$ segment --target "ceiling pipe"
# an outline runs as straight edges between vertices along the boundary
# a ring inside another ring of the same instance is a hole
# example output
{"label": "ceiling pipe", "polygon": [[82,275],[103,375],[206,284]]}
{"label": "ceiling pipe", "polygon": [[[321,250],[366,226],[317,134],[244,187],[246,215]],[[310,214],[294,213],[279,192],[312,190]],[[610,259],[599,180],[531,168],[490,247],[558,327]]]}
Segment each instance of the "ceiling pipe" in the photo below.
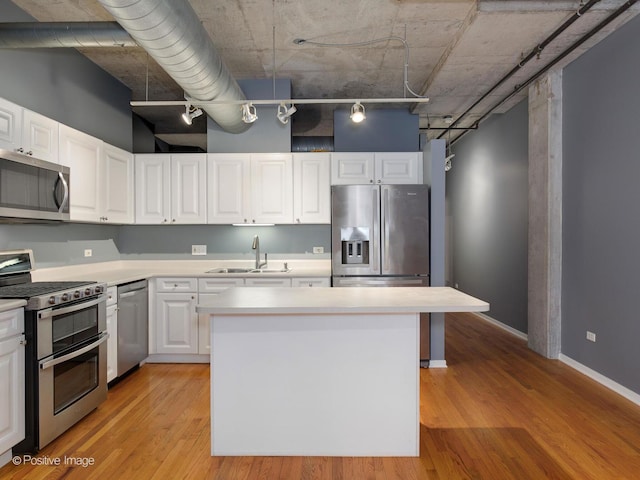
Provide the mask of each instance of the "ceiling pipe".
{"label": "ceiling pipe", "polygon": [[[522,68],[532,59],[537,57],[546,47],[585,13],[602,0],[590,0],[576,11],[576,12],[555,30],[542,42],[532,49],[530,53],[526,56],[494,85],[469,107],[456,119],[452,123],[445,131],[438,136],[438,139],[443,138],[447,132],[457,126],[459,122],[486,98]],[[478,121],[473,123],[477,125]]]}
{"label": "ceiling pipe", "polygon": [[[246,100],[245,96],[238,84],[228,71],[196,13],[187,0],[98,0],[102,5],[142,48],[183,88],[185,95],[192,104],[200,106],[198,101],[227,100]],[[251,126],[242,121],[242,112],[240,106],[233,104],[214,104],[201,107],[222,129],[230,133],[242,133]]]}
{"label": "ceiling pipe", "polygon": [[[627,0],[624,4],[611,14],[600,22],[588,32],[570,46],[522,84],[517,85],[513,92],[503,98],[474,122],[476,129],[480,122],[490,115],[491,113],[534,82],[557,64],[577,48],[634,5],[639,0]],[[451,141],[451,145],[461,139],[468,132],[468,128],[463,130],[467,130]]]}
{"label": "ceiling pipe", "polygon": [[0,48],[70,48],[93,47],[137,47],[136,43],[126,31],[116,22],[13,22],[11,23],[0,23]]}

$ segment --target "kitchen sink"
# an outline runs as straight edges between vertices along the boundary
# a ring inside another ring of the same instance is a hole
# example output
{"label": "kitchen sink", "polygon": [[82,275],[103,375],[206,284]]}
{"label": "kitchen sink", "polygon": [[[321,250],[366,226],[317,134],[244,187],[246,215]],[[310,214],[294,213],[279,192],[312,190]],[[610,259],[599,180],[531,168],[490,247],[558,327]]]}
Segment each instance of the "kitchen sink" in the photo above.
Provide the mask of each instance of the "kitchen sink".
{"label": "kitchen sink", "polygon": [[289,272],[292,270],[288,268],[275,269],[271,269],[239,268],[231,268],[221,267],[204,272],[207,273],[254,273],[284,273]]}

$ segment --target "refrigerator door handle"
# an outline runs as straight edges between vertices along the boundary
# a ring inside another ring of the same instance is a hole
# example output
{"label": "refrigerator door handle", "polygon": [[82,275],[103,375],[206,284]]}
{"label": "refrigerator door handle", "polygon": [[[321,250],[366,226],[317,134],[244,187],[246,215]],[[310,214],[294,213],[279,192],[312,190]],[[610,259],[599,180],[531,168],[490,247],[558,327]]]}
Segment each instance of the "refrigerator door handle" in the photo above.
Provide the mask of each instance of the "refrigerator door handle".
{"label": "refrigerator door handle", "polygon": [[382,240],[383,244],[383,254],[384,264],[382,267],[382,273],[388,272],[390,268],[389,261],[389,223],[388,219],[389,205],[389,189],[383,187],[382,193],[382,212],[381,216],[382,220],[383,238]]}
{"label": "refrigerator door handle", "polygon": [[374,225],[374,231],[373,236],[370,240],[370,242],[374,243],[373,247],[373,259],[371,264],[373,272],[378,272],[380,264],[380,261],[378,257],[380,249],[378,242],[379,242],[378,238],[379,232],[375,232],[375,227],[377,224],[379,229],[380,216],[380,212],[379,187],[377,187],[372,189],[373,201],[373,219],[372,225]]}

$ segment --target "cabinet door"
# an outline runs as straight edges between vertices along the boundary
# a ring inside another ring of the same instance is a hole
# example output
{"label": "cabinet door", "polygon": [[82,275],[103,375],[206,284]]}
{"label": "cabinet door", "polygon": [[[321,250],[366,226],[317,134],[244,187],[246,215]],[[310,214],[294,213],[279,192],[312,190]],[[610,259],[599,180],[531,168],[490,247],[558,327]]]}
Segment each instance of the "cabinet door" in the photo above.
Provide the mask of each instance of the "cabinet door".
{"label": "cabinet door", "polygon": [[[0,452],[5,452],[25,438],[25,355],[24,338],[22,334],[13,334],[16,330],[23,332],[23,309],[0,313],[0,334],[6,335],[0,342],[0,393],[0,444]],[[8,336],[10,332],[13,336]]]}
{"label": "cabinet door", "polygon": [[423,183],[422,174],[422,154],[419,152],[380,152],[375,154],[375,161],[376,183],[389,184],[418,184]]}
{"label": "cabinet door", "polygon": [[206,208],[206,190],[207,186],[206,167],[206,154],[171,155],[171,222],[179,224],[203,224],[207,223]]}
{"label": "cabinet door", "polygon": [[293,223],[293,185],[292,154],[252,154],[251,159],[251,212],[251,223],[265,223],[288,224]]}
{"label": "cabinet door", "polygon": [[352,153],[346,152],[331,153],[331,183],[335,185],[346,184],[365,184],[374,183],[375,172],[374,171],[374,154],[366,152],[356,152]]}
{"label": "cabinet door", "polygon": [[23,111],[22,140],[23,148],[36,158],[56,163],[59,161],[59,123],[40,114],[24,109]]}
{"label": "cabinet door", "polygon": [[15,151],[21,147],[22,120],[22,107],[0,98],[0,148],[12,151]]}
{"label": "cabinet door", "polygon": [[103,153],[101,186],[102,190],[101,196],[102,200],[104,221],[108,223],[117,223],[122,224],[133,223],[134,217],[134,187],[133,154],[108,144],[104,144]]}
{"label": "cabinet door", "polygon": [[187,294],[156,294],[156,323],[155,327],[156,335],[156,353],[183,354],[198,354],[198,316],[195,310],[197,294],[193,293]]}
{"label": "cabinet door", "polygon": [[118,337],[117,328],[117,304],[107,306],[106,311],[106,329],[109,335],[107,343],[107,383],[113,380],[118,376],[117,369]]}
{"label": "cabinet door", "polygon": [[161,224],[168,223],[170,219],[171,200],[170,193],[171,187],[170,164],[170,156],[161,154],[136,155],[135,162],[135,222],[139,224]]}
{"label": "cabinet door", "polygon": [[102,177],[100,168],[103,142],[96,138],[61,124],[60,129],[60,163],[71,168],[70,201],[70,216],[72,221],[80,221],[97,222],[102,221],[102,206],[99,200],[99,193],[102,189],[101,184]]}
{"label": "cabinet door", "polygon": [[248,223],[250,214],[249,208],[250,202],[250,154],[209,154],[207,167],[208,189],[207,196],[208,200],[208,223],[217,224]]}
{"label": "cabinet door", "polygon": [[293,155],[294,191],[294,223],[330,224],[330,175],[331,159],[329,153],[297,153]]}

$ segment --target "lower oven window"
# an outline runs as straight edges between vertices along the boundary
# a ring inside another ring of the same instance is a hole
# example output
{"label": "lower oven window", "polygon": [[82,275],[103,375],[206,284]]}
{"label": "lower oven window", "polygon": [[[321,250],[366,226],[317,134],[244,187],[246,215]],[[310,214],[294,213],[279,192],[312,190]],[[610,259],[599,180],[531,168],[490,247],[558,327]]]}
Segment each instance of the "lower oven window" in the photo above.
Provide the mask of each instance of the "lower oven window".
{"label": "lower oven window", "polygon": [[99,346],[88,352],[65,362],[54,366],[54,414],[57,414],[97,387],[99,382]]}

